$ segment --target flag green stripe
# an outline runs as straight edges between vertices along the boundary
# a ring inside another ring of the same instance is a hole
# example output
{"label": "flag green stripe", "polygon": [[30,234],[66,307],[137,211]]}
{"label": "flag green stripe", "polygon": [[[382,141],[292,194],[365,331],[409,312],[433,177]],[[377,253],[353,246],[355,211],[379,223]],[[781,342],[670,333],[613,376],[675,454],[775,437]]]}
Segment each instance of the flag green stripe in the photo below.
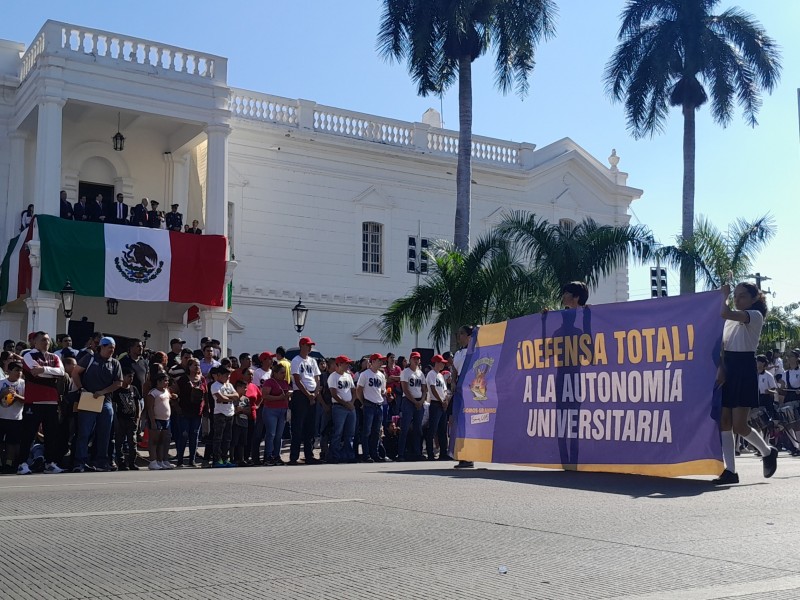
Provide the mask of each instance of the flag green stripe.
{"label": "flag green stripe", "polygon": [[77,295],[100,297],[104,296],[105,258],[105,244],[104,225],[100,223],[76,222],[48,215],[37,216],[41,253],[41,277],[39,289],[47,291],[58,292],[62,289],[66,281],[70,281]]}
{"label": "flag green stripe", "polygon": [[0,268],[0,306],[5,305],[8,301],[9,279],[10,259],[19,238],[19,235],[10,240]]}

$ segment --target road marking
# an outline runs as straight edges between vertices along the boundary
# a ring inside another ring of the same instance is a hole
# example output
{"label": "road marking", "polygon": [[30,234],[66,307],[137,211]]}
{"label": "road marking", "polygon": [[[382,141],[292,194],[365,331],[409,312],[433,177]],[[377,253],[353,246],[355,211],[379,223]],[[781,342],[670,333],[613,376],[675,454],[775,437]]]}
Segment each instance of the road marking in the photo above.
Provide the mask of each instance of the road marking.
{"label": "road marking", "polygon": [[[677,598],[684,600],[701,600],[728,599],[755,594],[770,592],[765,595],[774,596],[775,592],[786,591],[794,591],[800,589],[800,576],[788,576],[786,577],[762,578],[757,580],[703,587],[673,589],[668,592],[663,591],[634,595],[616,596],[617,600],[662,600],[666,597]],[[786,597],[797,597],[797,595],[791,595]]]}
{"label": "road marking", "polygon": [[145,514],[158,513],[173,513],[212,510],[220,510],[240,508],[267,507],[323,504],[357,502],[363,501],[363,499],[334,499],[314,500],[282,501],[255,503],[246,503],[211,505],[168,507],[148,509],[110,511],[98,511],[75,513],[57,513],[32,515],[0,516],[0,522],[68,518]]}

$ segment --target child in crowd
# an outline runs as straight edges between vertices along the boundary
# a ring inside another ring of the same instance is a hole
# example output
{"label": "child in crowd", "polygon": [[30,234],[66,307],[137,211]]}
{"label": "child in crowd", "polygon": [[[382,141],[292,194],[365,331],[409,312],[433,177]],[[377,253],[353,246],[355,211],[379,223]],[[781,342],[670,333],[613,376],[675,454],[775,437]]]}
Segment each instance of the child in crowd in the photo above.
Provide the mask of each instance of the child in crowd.
{"label": "child in crowd", "polygon": [[22,365],[18,362],[9,362],[5,370],[5,378],[0,379],[0,452],[4,451],[4,456],[0,454],[2,458],[2,474],[10,474],[16,473],[16,463],[22,429],[22,423],[24,402],[25,384],[22,374]]}
{"label": "child in crowd", "polygon": [[149,469],[154,470],[171,469],[175,467],[168,460],[168,451],[171,438],[170,427],[171,408],[170,403],[173,394],[167,389],[169,384],[169,375],[165,372],[158,372],[155,378],[155,386],[148,394],[145,400],[145,409],[149,426],[149,440],[150,460]]}
{"label": "child in crowd", "polygon": [[235,405],[231,439],[231,446],[233,458],[233,462],[240,467],[246,466],[244,455],[251,410],[250,400],[246,395],[247,383],[244,379],[239,379],[234,386],[236,393],[239,397]]}
{"label": "child in crowd", "polygon": [[133,386],[134,370],[129,364],[122,368],[123,376],[123,386],[114,392],[112,398],[114,409],[115,447],[117,464],[120,471],[139,470],[135,462],[137,454],[136,449],[136,441],[137,427],[140,413],[139,409],[141,397],[138,390]]}
{"label": "child in crowd", "polygon": [[214,379],[211,389],[211,393],[214,400],[213,429],[214,433],[213,448],[213,454],[215,458],[214,467],[231,467],[236,466],[230,460],[230,450],[233,421],[235,413],[235,405],[239,403],[240,398],[235,389],[229,382],[230,368],[223,366],[212,368],[210,373]]}

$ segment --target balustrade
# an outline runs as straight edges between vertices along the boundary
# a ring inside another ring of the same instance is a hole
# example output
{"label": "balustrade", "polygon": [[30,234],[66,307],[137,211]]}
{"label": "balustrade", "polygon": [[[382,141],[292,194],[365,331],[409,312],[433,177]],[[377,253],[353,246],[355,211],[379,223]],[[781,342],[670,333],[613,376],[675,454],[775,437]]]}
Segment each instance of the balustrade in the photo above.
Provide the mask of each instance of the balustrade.
{"label": "balustrade", "polygon": [[166,72],[181,73],[202,78],[225,81],[226,77],[227,62],[224,58],[142,39],[134,38],[100,30],[51,21],[47,21],[23,57],[19,79],[24,80],[30,73],[38,57],[45,53],[68,55],[72,53],[126,63],[131,63],[154,67]]}

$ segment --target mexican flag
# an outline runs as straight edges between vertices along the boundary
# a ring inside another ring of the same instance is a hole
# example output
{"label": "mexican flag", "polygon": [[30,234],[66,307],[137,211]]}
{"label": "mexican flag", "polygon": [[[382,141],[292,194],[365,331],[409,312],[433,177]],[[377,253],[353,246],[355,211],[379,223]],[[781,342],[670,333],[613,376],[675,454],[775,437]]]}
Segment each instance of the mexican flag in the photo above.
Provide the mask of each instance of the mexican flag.
{"label": "mexican flag", "polygon": [[[227,255],[227,239],[223,236],[199,235],[133,226],[69,221],[54,216],[40,215],[33,222],[29,236],[40,242],[41,262],[40,290],[59,292],[68,279],[78,295],[114,298],[119,300],[162,301],[222,306]],[[10,292],[7,297],[12,300],[16,297]]]}
{"label": "mexican flag", "polygon": [[26,245],[32,238],[33,228],[29,227],[10,241],[0,269],[0,306],[29,293],[31,288],[32,272],[28,256],[28,251]]}

